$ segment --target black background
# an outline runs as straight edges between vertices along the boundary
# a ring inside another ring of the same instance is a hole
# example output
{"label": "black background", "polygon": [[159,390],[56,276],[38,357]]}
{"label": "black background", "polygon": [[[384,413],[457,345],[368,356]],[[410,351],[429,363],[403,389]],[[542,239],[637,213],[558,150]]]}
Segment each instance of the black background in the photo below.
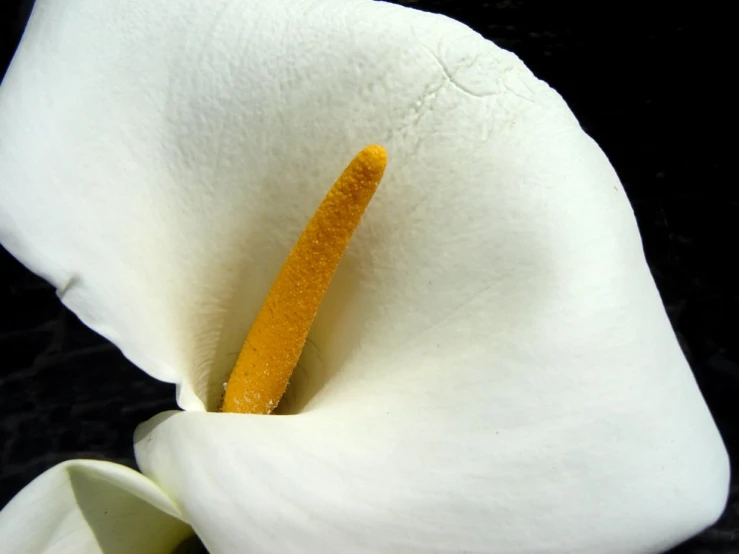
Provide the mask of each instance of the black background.
{"label": "black background", "polygon": [[[649,264],[683,348],[731,453],[733,470],[739,457],[739,354],[736,343],[739,332],[739,272],[734,266],[739,223],[739,196],[734,175],[729,178],[729,117],[735,98],[729,83],[730,69],[736,67],[730,55],[729,12],[720,2],[687,3],[531,0],[468,1],[422,0],[395,2],[420,9],[443,13],[463,22],[516,54],[539,76],[563,94],[587,132],[601,145],[619,174],[636,212]],[[28,271],[0,248],[0,507],[43,470],[61,461],[81,457],[107,459],[133,466],[132,433],[138,423],[163,410],[175,408],[173,387],[152,380],[127,362],[113,346],[84,327],[71,313],[61,307],[51,287]],[[734,485],[725,515],[716,526],[672,552],[683,554],[739,553],[739,489]],[[33,1],[28,0],[0,0],[0,75],[9,62]]]}

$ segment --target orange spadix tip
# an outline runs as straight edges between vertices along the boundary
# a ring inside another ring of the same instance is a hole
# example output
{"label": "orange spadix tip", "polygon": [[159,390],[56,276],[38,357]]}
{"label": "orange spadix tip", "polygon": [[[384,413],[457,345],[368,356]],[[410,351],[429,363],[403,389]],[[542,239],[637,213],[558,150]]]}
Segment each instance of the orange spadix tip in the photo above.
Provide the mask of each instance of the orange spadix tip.
{"label": "orange spadix tip", "polygon": [[381,145],[370,145],[357,154],[326,195],[288,256],[251,328],[227,383],[221,409],[225,412],[268,414],[276,407],[285,391],[301,353],[317,311],[338,265],[363,214],[383,176],[387,161],[387,153]]}

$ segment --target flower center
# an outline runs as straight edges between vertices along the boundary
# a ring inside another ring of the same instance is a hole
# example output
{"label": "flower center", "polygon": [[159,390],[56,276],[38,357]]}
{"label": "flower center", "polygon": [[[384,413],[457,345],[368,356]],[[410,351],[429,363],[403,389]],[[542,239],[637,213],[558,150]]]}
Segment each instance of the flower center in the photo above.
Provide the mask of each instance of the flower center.
{"label": "flower center", "polygon": [[351,162],[326,195],[288,256],[250,330],[228,381],[220,410],[226,412],[268,414],[276,407],[285,391],[303,348],[311,326],[327,288],[355,230],[383,175],[387,161],[386,151],[381,146],[371,145],[362,150]]}

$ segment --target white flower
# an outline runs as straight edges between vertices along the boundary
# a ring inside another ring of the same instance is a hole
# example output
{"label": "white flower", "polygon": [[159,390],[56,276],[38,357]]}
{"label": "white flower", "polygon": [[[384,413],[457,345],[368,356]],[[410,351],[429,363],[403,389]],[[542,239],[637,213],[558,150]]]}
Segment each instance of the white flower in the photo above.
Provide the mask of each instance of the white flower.
{"label": "white flower", "polygon": [[[641,553],[666,549],[713,523],[724,506],[729,478],[726,452],[675,338],[645,262],[636,224],[616,174],[557,94],[530,74],[519,60],[452,20],[370,0],[127,0],[38,0],[27,31],[0,91],[0,241],[22,262],[57,286],[62,302],[151,376],[177,384],[181,412],[164,414],[141,426],[134,441],[142,475],[110,463],[81,461],[58,465],[27,486],[0,515],[3,552],[165,552],[193,529],[212,553],[271,552]],[[353,155],[368,143],[384,144],[390,157],[385,179],[351,244],[315,322],[282,417],[210,413],[216,407],[244,336],[289,249],[327,188]]]}

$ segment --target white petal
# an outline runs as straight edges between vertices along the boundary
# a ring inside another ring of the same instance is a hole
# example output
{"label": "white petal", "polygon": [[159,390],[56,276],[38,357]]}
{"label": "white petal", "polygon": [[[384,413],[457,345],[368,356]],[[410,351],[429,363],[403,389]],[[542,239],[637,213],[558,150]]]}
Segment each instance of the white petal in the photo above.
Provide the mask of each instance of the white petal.
{"label": "white petal", "polygon": [[[118,345],[129,358],[155,377],[178,383],[180,405],[186,409],[214,408],[250,323],[290,247],[325,191],[354,153],[371,141],[385,144],[391,157],[386,179],[355,239],[318,318],[303,365],[314,380],[297,388],[296,410],[320,392],[326,396],[344,377],[331,378],[338,368],[355,389],[371,378],[381,387],[400,365],[427,372],[417,356],[476,358],[480,350],[491,350],[529,370],[530,363],[597,368],[614,379],[614,349],[627,351],[629,328],[589,325],[608,305],[639,314],[644,296],[673,355],[677,357],[642,258],[636,227],[615,174],[556,93],[532,76],[519,60],[449,19],[369,0],[159,2],[147,0],[39,0],[0,94],[0,241],[25,264],[51,281],[64,301],[82,320]],[[582,326],[591,329],[590,352],[574,351]],[[499,378],[519,374],[519,368],[497,368]],[[622,378],[641,375],[644,362]],[[662,341],[651,349],[664,360]],[[672,371],[672,362],[647,375]]]}
{"label": "white petal", "polygon": [[11,554],[164,554],[172,551],[192,533],[175,504],[151,481],[134,470],[113,463],[87,460],[72,460],[58,465],[46,471],[27,486],[0,512],[0,534],[3,552]]}
{"label": "white petal", "polygon": [[641,426],[605,417],[598,410],[551,419],[544,413],[540,422],[497,421],[487,415],[482,398],[471,411],[464,403],[457,413],[422,413],[409,406],[375,413],[323,410],[297,416],[253,416],[185,412],[158,416],[137,430],[137,458],[141,468],[178,502],[211,554],[240,552],[329,553],[535,553],[608,554],[652,553],[665,550],[710,524],[721,512],[726,486],[726,466],[723,454],[701,435],[704,430],[674,418],[644,412]]}
{"label": "white petal", "polygon": [[648,552],[674,544],[715,520],[726,498],[728,466],[725,451],[675,339],[643,258],[637,228],[619,181],[601,151],[586,137],[561,99],[512,57],[451,20],[367,1],[126,2],[126,7],[98,0],[41,1],[0,95],[0,238],[15,255],[57,284],[66,303],[152,375],[181,383],[180,404],[189,409],[213,406],[247,327],[296,236],[330,183],[356,151],[371,141],[386,145],[391,159],[386,178],[321,309],[287,409],[306,412],[294,418],[258,418],[187,414],[169,420],[137,448],[142,465],[179,503],[213,551],[231,552],[236,544],[262,551],[491,551]]}

